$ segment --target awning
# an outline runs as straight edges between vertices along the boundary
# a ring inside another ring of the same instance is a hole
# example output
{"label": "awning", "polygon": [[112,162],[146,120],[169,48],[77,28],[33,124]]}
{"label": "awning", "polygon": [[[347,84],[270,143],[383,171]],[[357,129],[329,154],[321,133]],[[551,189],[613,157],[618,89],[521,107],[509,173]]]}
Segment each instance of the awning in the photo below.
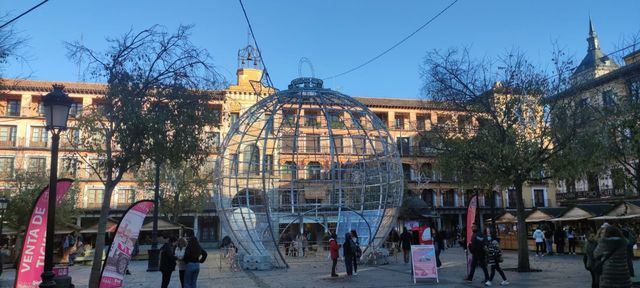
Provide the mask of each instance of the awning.
{"label": "awning", "polygon": [[70,234],[77,231],[80,231],[81,227],[73,224],[68,223],[64,223],[60,225],[56,225],[54,234],[58,235],[65,234]]}
{"label": "awning", "polygon": [[636,215],[632,215],[614,216],[602,216],[590,218],[589,220],[618,220],[627,219],[640,218],[640,214]]}
{"label": "awning", "polygon": [[640,218],[640,207],[631,203],[627,202],[623,202],[617,206],[605,215],[591,218],[590,220],[606,220],[627,219]]}
{"label": "awning", "polygon": [[[106,233],[114,233],[119,222],[113,219],[109,218],[107,220]],[[95,224],[87,228],[80,230],[80,233],[84,233],[88,234],[97,233],[98,231],[98,223]]]}
{"label": "awning", "polygon": [[515,223],[517,222],[517,218],[512,214],[508,212],[506,212],[497,219],[496,218],[496,223],[499,224]]}
{"label": "awning", "polygon": [[583,220],[597,216],[585,210],[578,207],[573,207],[567,211],[560,217],[549,220],[555,222],[566,221],[576,221]]}
{"label": "awning", "polygon": [[527,223],[533,223],[537,222],[548,221],[553,218],[552,216],[543,212],[539,210],[537,210],[533,212],[525,219],[526,224]]}
{"label": "awning", "polygon": [[[158,231],[173,230],[178,230],[182,229],[182,226],[177,224],[172,223],[163,219],[158,219]],[[153,229],[153,221],[151,220],[142,226],[141,231],[152,231]]]}

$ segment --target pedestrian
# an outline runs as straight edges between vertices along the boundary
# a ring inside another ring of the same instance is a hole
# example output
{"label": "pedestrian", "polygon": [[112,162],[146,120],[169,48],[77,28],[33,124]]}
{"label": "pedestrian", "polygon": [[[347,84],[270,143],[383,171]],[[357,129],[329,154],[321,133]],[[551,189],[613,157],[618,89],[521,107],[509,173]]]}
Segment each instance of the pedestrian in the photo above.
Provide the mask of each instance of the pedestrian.
{"label": "pedestrian", "polygon": [[[179,280],[180,278],[181,287],[184,287],[184,279],[186,267],[184,260],[184,257],[186,249],[187,244],[187,240],[185,237],[181,237],[178,241],[177,246],[175,250],[175,256],[177,260],[177,264],[179,272]],[[233,245],[231,244],[230,244],[226,246]]]}
{"label": "pedestrian", "polygon": [[197,288],[197,280],[200,269],[200,264],[204,262],[207,257],[207,253],[201,246],[195,236],[191,236],[193,237],[189,237],[188,242],[183,259],[185,264],[184,288]]}
{"label": "pedestrian", "polygon": [[565,234],[561,227],[558,225],[554,234],[554,241],[556,244],[556,248],[557,254],[564,254],[564,250]]}
{"label": "pedestrian", "polygon": [[362,250],[360,246],[359,239],[356,230],[351,230],[351,234],[353,243],[355,244],[354,246],[355,254],[353,260],[353,275],[357,275],[357,268],[358,262],[360,259],[362,255]]}
{"label": "pedestrian", "polygon": [[500,268],[500,263],[503,262],[502,253],[501,249],[499,245],[499,240],[492,237],[488,237],[489,246],[488,247],[488,263],[491,269],[488,286],[491,286],[496,270],[504,280],[499,284],[503,286],[505,285],[509,285],[509,280],[508,282],[504,271]]}
{"label": "pedestrian", "polygon": [[617,287],[618,288],[631,287],[630,274],[628,268],[626,247],[628,242],[623,236],[621,230],[614,226],[610,225],[603,228],[603,237],[599,241],[594,253],[594,258],[598,260],[595,265],[596,269],[601,269],[601,273],[599,281],[601,288]]}
{"label": "pedestrian", "polygon": [[347,276],[352,276],[353,274],[353,263],[355,255],[355,244],[352,239],[351,234],[352,233],[346,233],[344,242],[342,246],[343,246],[343,254],[345,261]]}
{"label": "pedestrian", "polygon": [[546,247],[546,251],[547,255],[549,255],[553,254],[553,233],[552,229],[548,226],[544,228],[544,234]]}
{"label": "pedestrian", "polygon": [[159,269],[162,274],[162,281],[161,288],[167,288],[170,282],[172,272],[175,270],[176,265],[175,246],[177,242],[177,237],[171,236],[167,242],[161,247],[160,254],[161,252],[160,259],[160,264]]}
{"label": "pedestrian", "polygon": [[595,270],[594,266],[595,260],[594,255],[594,251],[598,243],[595,233],[590,232],[586,240],[584,245],[585,249],[583,259],[585,269],[589,271],[591,275],[592,283],[591,288],[599,288],[599,276],[600,272]]}
{"label": "pedestrian", "polygon": [[441,231],[437,230],[434,226],[432,229],[433,240],[436,258],[436,267],[439,268],[442,266],[442,261],[441,263],[440,255],[445,246],[444,241],[444,236]]}
{"label": "pedestrian", "polygon": [[404,256],[404,261],[405,263],[409,263],[409,259],[411,247],[412,239],[412,235],[405,226],[402,231],[404,232],[400,235],[401,244]]}
{"label": "pedestrian", "polygon": [[535,239],[536,249],[536,255],[539,256],[544,252],[545,238],[544,234],[541,229],[539,225],[533,233],[533,238]]}
{"label": "pedestrian", "polygon": [[341,245],[337,243],[337,235],[333,232],[330,237],[329,242],[330,257],[332,261],[331,277],[338,277],[338,275],[336,272],[336,267],[339,255],[339,250]]}
{"label": "pedestrian", "polygon": [[568,253],[570,254],[574,254],[575,256],[575,250],[576,244],[575,233],[572,227],[569,227],[567,231],[568,247]]}
{"label": "pedestrian", "polygon": [[484,236],[480,230],[479,232],[478,226],[474,224],[472,227],[473,234],[469,236],[472,237],[468,248],[472,256],[471,266],[469,274],[464,280],[468,282],[472,282],[476,267],[476,266],[480,266],[483,271],[484,275],[484,281],[485,285],[490,285],[489,276],[487,269],[487,264],[486,260],[487,248],[486,238]]}
{"label": "pedestrian", "polygon": [[636,245],[636,241],[637,237],[633,231],[630,227],[627,226],[622,229],[623,236],[626,238],[627,242],[627,258],[630,275],[631,277],[635,277],[635,273],[633,263],[634,251],[634,245]]}

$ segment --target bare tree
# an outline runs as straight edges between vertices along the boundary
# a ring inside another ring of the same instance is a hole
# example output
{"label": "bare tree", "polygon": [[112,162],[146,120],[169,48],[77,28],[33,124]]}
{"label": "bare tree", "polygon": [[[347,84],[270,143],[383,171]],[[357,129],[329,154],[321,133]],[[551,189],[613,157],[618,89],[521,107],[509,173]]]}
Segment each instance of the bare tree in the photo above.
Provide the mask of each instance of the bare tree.
{"label": "bare tree", "polygon": [[[109,47],[105,52],[97,52],[77,42],[67,44],[70,58],[88,57],[85,73],[97,81],[108,83],[105,95],[97,99],[77,120],[77,128],[80,132],[80,139],[77,154],[99,178],[104,185],[104,195],[101,209],[93,264],[90,278],[89,287],[98,287],[105,241],[104,237],[109,214],[111,197],[114,189],[126,173],[136,169],[146,160],[153,157],[149,151],[158,146],[158,127],[170,123],[181,123],[186,125],[183,132],[177,132],[171,135],[185,136],[181,133],[191,133],[191,137],[200,137],[203,132],[201,128],[195,127],[188,122],[181,122],[179,112],[208,105],[211,94],[205,91],[216,87],[219,77],[210,63],[210,57],[206,50],[198,49],[189,39],[190,26],[180,26],[175,33],[169,33],[159,26],[154,26],[139,32],[130,31],[119,38],[108,39]],[[160,106],[168,112],[159,116],[152,112]],[[168,134],[164,134],[165,138],[182,142],[182,138],[175,138]],[[95,160],[87,159],[88,155],[95,156]],[[162,120],[160,126],[157,118],[161,116]],[[188,146],[195,149],[199,147]]]}
{"label": "bare tree", "polygon": [[573,143],[572,132],[586,123],[575,115],[573,106],[565,103],[552,103],[547,101],[547,97],[565,89],[568,84],[568,73],[572,71],[570,60],[562,60],[565,56],[561,50],[553,54],[554,70],[550,72],[544,71],[531,64],[522,52],[510,51],[494,59],[487,58],[479,60],[472,59],[467,49],[450,49],[443,51],[434,51],[427,54],[422,67],[425,97],[429,100],[442,102],[457,113],[457,117],[433,124],[433,130],[425,132],[425,137],[431,137],[433,146],[438,152],[438,161],[441,169],[458,179],[475,187],[488,187],[496,184],[505,187],[513,187],[516,192],[518,251],[518,271],[530,271],[524,203],[522,189],[527,182],[548,179],[552,176],[551,165],[556,159],[564,156],[563,150]]}

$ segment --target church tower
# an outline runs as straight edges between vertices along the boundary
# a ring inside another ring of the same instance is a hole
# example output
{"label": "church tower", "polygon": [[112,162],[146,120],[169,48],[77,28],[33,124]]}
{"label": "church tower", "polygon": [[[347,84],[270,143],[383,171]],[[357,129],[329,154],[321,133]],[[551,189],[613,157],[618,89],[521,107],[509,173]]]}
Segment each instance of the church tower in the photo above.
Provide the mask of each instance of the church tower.
{"label": "church tower", "polygon": [[588,46],[587,54],[576,69],[571,77],[572,84],[577,85],[596,78],[619,68],[618,64],[612,59],[607,56],[601,51],[598,37],[591,19],[589,17],[589,37],[587,38]]}

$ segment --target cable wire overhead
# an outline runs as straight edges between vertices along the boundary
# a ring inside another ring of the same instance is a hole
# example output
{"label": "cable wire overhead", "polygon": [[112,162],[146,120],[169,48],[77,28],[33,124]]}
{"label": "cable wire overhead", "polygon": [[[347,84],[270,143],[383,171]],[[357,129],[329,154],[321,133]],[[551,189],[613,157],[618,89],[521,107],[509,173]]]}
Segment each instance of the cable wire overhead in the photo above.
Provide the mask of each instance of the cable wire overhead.
{"label": "cable wire overhead", "polygon": [[380,58],[389,52],[402,44],[430,24],[443,14],[456,3],[459,1],[455,0],[452,2],[438,13],[432,17],[425,23],[419,27],[414,31],[389,48],[372,58],[359,65],[341,73],[330,76],[322,79],[325,80],[331,79],[342,76],[357,70],[371,63]]}

